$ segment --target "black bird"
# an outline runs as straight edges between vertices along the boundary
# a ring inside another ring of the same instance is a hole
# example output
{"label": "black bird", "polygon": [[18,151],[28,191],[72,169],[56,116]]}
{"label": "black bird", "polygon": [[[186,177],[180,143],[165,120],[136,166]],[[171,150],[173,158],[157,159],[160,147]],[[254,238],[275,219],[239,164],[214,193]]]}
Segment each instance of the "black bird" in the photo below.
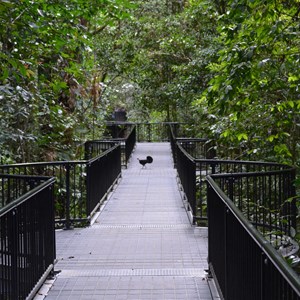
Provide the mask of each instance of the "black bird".
{"label": "black bird", "polygon": [[142,159],[136,158],[140,161],[139,162],[142,166],[143,169],[147,163],[151,163],[153,162],[153,158],[151,156],[147,156],[146,159]]}

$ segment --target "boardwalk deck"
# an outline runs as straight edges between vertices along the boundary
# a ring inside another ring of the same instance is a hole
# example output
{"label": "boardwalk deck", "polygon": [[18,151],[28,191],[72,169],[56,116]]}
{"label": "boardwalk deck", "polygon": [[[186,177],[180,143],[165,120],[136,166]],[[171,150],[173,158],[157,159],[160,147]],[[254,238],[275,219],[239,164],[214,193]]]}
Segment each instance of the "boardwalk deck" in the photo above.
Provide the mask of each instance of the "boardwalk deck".
{"label": "boardwalk deck", "polygon": [[[173,167],[169,144],[165,143],[138,144],[128,168],[123,171],[122,179],[93,225],[87,228],[62,231],[57,231],[57,262],[55,269],[61,271],[47,293],[46,300],[68,300],[151,299],[188,299],[209,300],[218,298],[212,280],[206,278],[204,269],[207,269],[207,231],[203,228],[196,228],[191,225],[183,205],[176,181],[176,173]],[[143,169],[138,163],[137,157],[143,158],[147,155],[154,157],[154,162]]]}

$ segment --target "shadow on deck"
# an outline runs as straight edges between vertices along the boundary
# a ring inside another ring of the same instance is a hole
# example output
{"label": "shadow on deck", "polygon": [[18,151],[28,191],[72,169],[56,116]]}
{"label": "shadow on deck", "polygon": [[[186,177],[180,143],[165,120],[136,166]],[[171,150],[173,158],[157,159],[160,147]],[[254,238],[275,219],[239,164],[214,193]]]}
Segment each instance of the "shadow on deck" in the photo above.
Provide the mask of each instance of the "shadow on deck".
{"label": "shadow on deck", "polygon": [[[50,300],[58,299],[62,300],[135,299],[196,299],[200,300],[219,299],[212,279],[208,278],[205,271],[208,267],[207,262],[208,249],[207,232],[206,228],[200,228],[191,225],[182,201],[176,180],[176,172],[173,165],[169,143],[139,143],[126,170],[122,170],[122,177],[118,185],[94,220],[93,225],[87,228],[56,231],[57,251],[57,263],[54,270],[61,271],[54,280],[45,283],[36,299],[43,298]],[[155,161],[142,169],[136,158],[143,158],[150,154]]]}

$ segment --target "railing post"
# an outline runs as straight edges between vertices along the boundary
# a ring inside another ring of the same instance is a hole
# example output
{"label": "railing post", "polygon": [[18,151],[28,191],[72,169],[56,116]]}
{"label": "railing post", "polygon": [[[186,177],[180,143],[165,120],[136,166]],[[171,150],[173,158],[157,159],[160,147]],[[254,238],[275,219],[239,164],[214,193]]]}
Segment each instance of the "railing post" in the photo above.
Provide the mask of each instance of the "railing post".
{"label": "railing post", "polygon": [[87,215],[90,215],[92,209],[91,208],[91,175],[91,163],[88,162],[86,165],[86,174],[87,172],[86,179],[86,189],[87,193],[86,198],[86,207]]}
{"label": "railing post", "polygon": [[149,123],[147,124],[148,138],[148,142],[151,142],[151,124]]}
{"label": "railing post", "polygon": [[[178,134],[178,129],[179,125],[177,122],[175,125],[174,123],[174,134],[176,138]],[[171,124],[171,126],[172,126],[172,125]]]}
{"label": "railing post", "polygon": [[139,142],[140,142],[140,123],[136,123],[136,141]]}
{"label": "railing post", "polygon": [[[52,251],[50,251],[49,258],[49,260],[48,261],[52,263],[54,267],[54,263],[56,258],[56,243],[55,224],[55,216],[54,197],[54,182],[49,188],[49,199],[50,197],[49,203],[49,207],[51,211],[50,221],[51,225],[51,229],[48,228],[52,234],[52,243],[49,245],[52,247]],[[53,267],[50,273],[50,276],[54,277],[55,272]]]}
{"label": "railing post", "polygon": [[65,169],[66,167],[66,208],[65,206],[66,217],[65,228],[63,228],[67,230],[71,229],[70,212],[70,195],[71,197],[70,188],[70,169],[71,167],[69,163],[67,163]]}
{"label": "railing post", "polygon": [[234,203],[234,181],[236,180],[232,177],[231,177],[227,179],[228,185],[229,183],[228,190],[228,196]]}
{"label": "railing post", "polygon": [[84,148],[84,159],[86,160],[90,159],[91,155],[91,143],[87,141],[86,143],[85,141]]}
{"label": "railing post", "polygon": [[[18,271],[19,273],[18,266],[18,249],[17,251],[18,239],[19,238],[18,234],[17,225],[18,227],[17,216],[18,211],[16,207],[12,212],[11,211],[12,216],[10,219],[10,230],[7,232],[11,235],[7,238],[12,240],[9,246],[11,247],[11,284],[9,288],[11,289],[10,293],[12,298],[10,299],[14,300],[19,298],[19,280]],[[5,267],[9,268],[9,265]]]}
{"label": "railing post", "polygon": [[210,166],[211,164],[211,170],[212,174],[216,174],[216,164],[217,166],[216,162],[211,162]]}
{"label": "railing post", "polygon": [[225,288],[224,295],[225,299],[228,299],[228,262],[228,250],[227,237],[228,239],[227,230],[227,219],[229,212],[229,211],[225,204],[224,207],[224,244],[225,242],[224,249],[224,254],[225,262],[224,260],[225,274],[225,279],[224,277],[225,283]]}
{"label": "railing post", "polygon": [[265,266],[266,264],[267,266],[268,260],[264,252],[262,252],[261,255],[261,260],[260,265],[261,263],[261,268],[260,272],[261,272],[260,276],[261,280],[260,285],[261,283],[260,290],[260,300],[264,300],[264,276],[265,270],[264,272]]}
{"label": "railing post", "polygon": [[[291,203],[291,213],[293,217],[291,219],[291,225],[295,230],[297,227],[297,210],[296,199],[295,196]],[[292,189],[291,192],[292,195],[296,195],[296,187],[294,183],[296,179],[296,169],[294,169],[291,174],[291,181],[293,184],[289,187]]]}

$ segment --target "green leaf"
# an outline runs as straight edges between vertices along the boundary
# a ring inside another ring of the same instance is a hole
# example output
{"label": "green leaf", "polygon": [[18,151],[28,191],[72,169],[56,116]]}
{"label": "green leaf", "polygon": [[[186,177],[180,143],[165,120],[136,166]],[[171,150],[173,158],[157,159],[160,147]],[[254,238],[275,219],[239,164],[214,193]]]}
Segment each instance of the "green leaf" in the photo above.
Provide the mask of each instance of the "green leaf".
{"label": "green leaf", "polygon": [[239,141],[244,140],[248,140],[248,135],[245,133],[239,133],[237,136],[237,137]]}
{"label": "green leaf", "polygon": [[8,78],[9,74],[9,69],[8,68],[4,68],[2,76],[1,75],[1,80],[4,81]]}
{"label": "green leaf", "polygon": [[61,91],[62,90],[67,88],[67,83],[62,81],[56,81],[51,84],[51,85],[53,89],[54,93],[55,91],[56,93]]}
{"label": "green leaf", "polygon": [[273,135],[269,136],[267,139],[268,141],[272,142],[275,140],[273,139],[279,138],[277,136]]}
{"label": "green leaf", "polygon": [[299,77],[295,75],[291,75],[288,77],[288,81],[291,82],[295,82],[299,80]]}
{"label": "green leaf", "polygon": [[226,138],[230,136],[231,134],[231,130],[229,129],[226,130],[220,135],[225,138]]}
{"label": "green leaf", "polygon": [[0,0],[0,12],[2,12],[10,8],[11,8],[12,5],[14,5],[11,1],[5,0]]}

